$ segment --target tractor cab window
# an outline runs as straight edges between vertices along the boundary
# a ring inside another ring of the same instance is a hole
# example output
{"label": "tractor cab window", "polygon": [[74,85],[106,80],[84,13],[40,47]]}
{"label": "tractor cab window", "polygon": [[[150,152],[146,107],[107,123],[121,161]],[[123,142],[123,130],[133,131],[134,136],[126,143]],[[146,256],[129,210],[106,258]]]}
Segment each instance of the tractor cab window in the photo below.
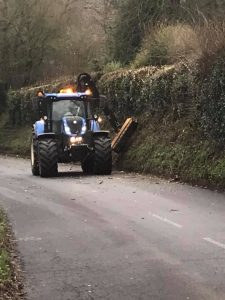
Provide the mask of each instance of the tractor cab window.
{"label": "tractor cab window", "polygon": [[97,103],[93,101],[89,101],[87,104],[87,111],[88,117],[89,119],[93,119],[94,114],[95,115],[99,115],[100,113],[100,109],[98,105],[95,104]]}
{"label": "tractor cab window", "polygon": [[83,101],[71,100],[60,100],[62,101],[53,102],[52,116],[52,120],[54,121],[58,121],[62,120],[63,117],[68,116],[79,116],[83,118],[85,118],[85,107]]}

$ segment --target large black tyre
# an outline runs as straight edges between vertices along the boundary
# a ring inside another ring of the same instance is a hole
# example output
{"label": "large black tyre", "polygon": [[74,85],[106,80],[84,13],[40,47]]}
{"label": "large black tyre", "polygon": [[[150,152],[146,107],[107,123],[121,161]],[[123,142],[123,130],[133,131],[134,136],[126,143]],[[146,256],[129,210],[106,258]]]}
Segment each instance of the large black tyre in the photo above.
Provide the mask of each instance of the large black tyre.
{"label": "large black tyre", "polygon": [[81,165],[82,169],[85,174],[93,174],[94,170],[94,157],[95,156],[91,155],[87,157],[87,159],[86,157],[84,161],[82,161]]}
{"label": "large black tyre", "polygon": [[52,139],[47,139],[43,140],[40,140],[38,144],[39,168],[40,176],[43,177],[53,177],[57,176],[58,172],[58,154],[57,143]]}
{"label": "large black tyre", "polygon": [[37,141],[34,141],[32,137],[31,146],[31,169],[32,173],[34,176],[38,176],[39,175],[39,171],[38,156],[38,152]]}
{"label": "large black tyre", "polygon": [[112,156],[111,141],[112,140],[107,137],[104,136],[96,137],[96,138],[94,142],[94,163],[93,170],[94,174],[101,175],[107,175],[111,174],[112,170]]}

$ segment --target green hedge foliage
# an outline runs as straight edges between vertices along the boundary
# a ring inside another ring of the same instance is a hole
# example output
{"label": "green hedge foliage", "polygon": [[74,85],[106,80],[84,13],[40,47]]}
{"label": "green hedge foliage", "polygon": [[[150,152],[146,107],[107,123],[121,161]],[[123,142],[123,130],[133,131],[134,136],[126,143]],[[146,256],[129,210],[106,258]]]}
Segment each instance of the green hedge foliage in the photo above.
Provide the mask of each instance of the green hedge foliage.
{"label": "green hedge foliage", "polygon": [[100,79],[99,84],[101,91],[107,95],[112,101],[114,106],[114,110],[117,112],[121,119],[126,117],[129,115],[140,115],[144,114],[149,115],[149,117],[157,115],[159,118],[164,117],[169,117],[175,120],[191,114],[195,114],[196,108],[194,97],[195,88],[194,77],[184,66],[179,65],[177,66],[165,66],[161,68],[153,67],[148,67],[135,70],[124,70],[106,74]]}
{"label": "green hedge foliage", "polygon": [[225,65],[224,58],[218,60],[213,68],[209,74],[204,80],[202,85],[199,91],[198,99],[199,103],[199,114],[200,124],[206,137],[214,139],[223,145],[225,142]]}
{"label": "green hedge foliage", "polygon": [[182,65],[170,66],[165,66],[161,68],[153,67],[148,67],[136,70],[124,70],[106,74],[99,80],[99,85],[102,91],[112,100],[114,107],[121,119],[131,115],[147,115],[150,117],[156,116],[164,122],[172,122],[184,118],[188,121],[192,127],[197,127],[206,139],[211,139],[223,145],[225,142],[225,63],[223,58],[220,58],[209,71],[207,77],[201,77],[200,73]]}
{"label": "green hedge foliage", "polygon": [[39,91],[51,92],[55,92],[59,90],[63,86],[71,83],[72,78],[63,78],[59,80],[50,84],[41,85],[34,87],[24,88],[15,91],[11,90],[8,92],[7,103],[8,112],[11,125],[19,127],[26,126],[31,123],[34,119],[34,113],[32,109],[32,99],[34,99]]}

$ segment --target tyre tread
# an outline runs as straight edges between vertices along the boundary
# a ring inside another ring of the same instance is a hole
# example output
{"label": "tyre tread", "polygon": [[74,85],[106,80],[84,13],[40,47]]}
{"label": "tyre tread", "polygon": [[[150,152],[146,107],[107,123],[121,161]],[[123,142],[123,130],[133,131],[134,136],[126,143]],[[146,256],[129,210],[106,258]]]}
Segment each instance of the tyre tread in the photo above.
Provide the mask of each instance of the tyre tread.
{"label": "tyre tread", "polygon": [[94,173],[98,175],[107,175],[111,174],[112,168],[112,154],[111,143],[111,139],[107,137],[97,137],[94,144],[95,144],[94,167]]}
{"label": "tyre tread", "polygon": [[57,176],[58,172],[58,151],[56,142],[52,139],[45,139],[47,140],[43,140],[39,141],[39,165],[40,173],[41,177],[52,177]]}

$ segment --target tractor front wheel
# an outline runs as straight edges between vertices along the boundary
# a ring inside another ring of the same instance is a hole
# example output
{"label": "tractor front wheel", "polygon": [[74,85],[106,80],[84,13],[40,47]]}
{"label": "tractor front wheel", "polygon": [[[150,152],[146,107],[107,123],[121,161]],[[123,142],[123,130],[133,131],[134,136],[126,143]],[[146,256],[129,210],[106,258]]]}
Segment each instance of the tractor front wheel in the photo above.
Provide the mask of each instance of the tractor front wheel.
{"label": "tractor front wheel", "polygon": [[94,161],[93,170],[94,174],[101,175],[107,175],[111,174],[112,170],[112,158],[111,139],[105,136],[96,137],[96,138],[94,142]]}
{"label": "tractor front wheel", "polygon": [[38,148],[39,164],[39,168],[40,176],[43,177],[53,177],[57,176],[58,172],[58,154],[57,143],[52,139],[48,139],[44,140],[40,140],[39,143]]}

